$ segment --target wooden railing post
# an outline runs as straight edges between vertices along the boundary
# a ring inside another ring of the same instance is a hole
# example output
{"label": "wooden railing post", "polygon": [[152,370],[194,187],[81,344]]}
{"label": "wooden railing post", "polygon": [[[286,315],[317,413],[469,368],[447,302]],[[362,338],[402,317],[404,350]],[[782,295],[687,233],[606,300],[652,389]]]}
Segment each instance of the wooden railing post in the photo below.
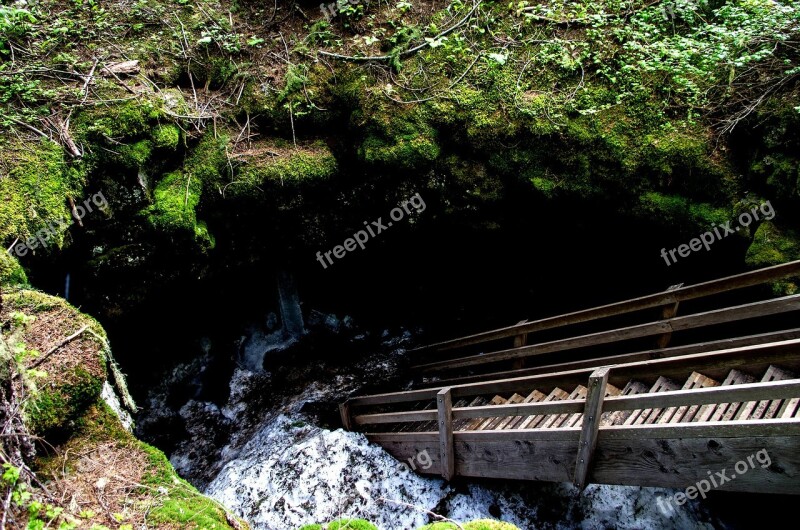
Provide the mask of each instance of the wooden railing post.
{"label": "wooden railing post", "polygon": [[352,419],[350,407],[350,401],[348,400],[339,405],[339,409],[342,422],[344,429],[349,431],[352,430]]}
{"label": "wooden railing post", "polygon": [[[672,303],[662,306],[661,316],[662,320],[670,319],[676,316],[681,301],[675,299]],[[661,349],[666,348],[670,343],[672,336],[672,332],[667,332],[660,336],[657,341],[657,347]],[[684,283],[681,283],[668,287],[667,292],[676,290],[682,287]]]}
{"label": "wooden railing post", "polygon": [[455,470],[453,439],[452,404],[451,388],[447,387],[439,391],[437,395],[438,421],[440,448],[441,473],[444,480],[449,480],[454,476]]}
{"label": "wooden railing post", "polygon": [[586,481],[597,442],[600,418],[607,385],[609,372],[612,367],[599,367],[590,376],[588,384],[586,401],[583,415],[582,428],[579,440],[574,478],[574,485],[581,489],[585,488]]}
{"label": "wooden railing post", "polygon": [[[526,346],[528,342],[528,334],[524,333],[514,337],[513,347],[516,348]],[[521,358],[517,359],[513,362],[512,369],[519,369],[524,368],[525,364],[525,358]],[[529,321],[526,319],[518,322],[517,325],[521,325]]]}

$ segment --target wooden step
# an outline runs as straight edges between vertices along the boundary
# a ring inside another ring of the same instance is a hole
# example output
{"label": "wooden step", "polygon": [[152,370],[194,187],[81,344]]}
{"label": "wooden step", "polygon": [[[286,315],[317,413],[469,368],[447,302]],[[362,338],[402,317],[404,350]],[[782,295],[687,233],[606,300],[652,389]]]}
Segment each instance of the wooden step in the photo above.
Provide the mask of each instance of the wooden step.
{"label": "wooden step", "polygon": [[[534,390],[525,398],[524,403],[530,403],[543,401],[547,396],[543,393],[537,390]],[[506,427],[506,429],[515,429],[520,428],[519,426],[526,417],[524,416],[514,416]]]}
{"label": "wooden step", "polygon": [[[650,424],[655,422],[663,409],[658,408],[646,409],[634,410],[629,417],[625,420],[624,425],[633,425]],[[679,388],[677,384],[661,375],[650,390],[650,393],[676,390]]]}
{"label": "wooden step", "polygon": [[[791,400],[764,400],[756,402],[752,401],[744,404],[735,416],[735,420],[752,420],[776,418],[781,417],[789,407]],[[778,381],[797,378],[790,372],[770,364],[760,382]]]}
{"label": "wooden step", "polygon": [[[518,428],[523,429],[530,429],[539,428],[539,425],[547,419],[549,415],[533,415],[525,418]],[[555,388],[541,401],[545,402],[563,400],[568,398],[570,394],[559,388]]]}
{"label": "wooden step", "polygon": [[[542,428],[551,428],[568,427],[581,420],[582,416],[582,413],[575,413],[573,414],[554,414],[543,423]],[[569,395],[567,399],[572,400],[586,400],[587,388],[582,385],[578,385]]]}
{"label": "wooden step", "polygon": [[[659,419],[657,423],[678,423],[682,421],[689,421],[703,408],[696,406],[682,406],[680,407],[668,407]],[[682,389],[686,390],[719,386],[718,382],[697,372],[692,372]]]}
{"label": "wooden step", "polygon": [[[454,421],[453,425],[453,429],[456,431],[469,430],[469,425],[473,422],[478,420],[466,419],[460,419]],[[487,401],[484,397],[478,396],[466,405],[467,407],[480,406],[486,405]]]}
{"label": "wooden step", "polygon": [[[723,403],[716,405],[708,421],[729,421],[734,418],[739,409],[742,407],[743,403],[739,402],[737,403]],[[750,375],[737,370],[732,370],[723,382],[723,386],[725,385],[746,384],[755,382],[756,378]]]}
{"label": "wooden step", "polygon": [[[515,418],[514,416],[507,416],[502,418],[501,418],[499,422],[490,428],[499,430],[502,429],[510,429],[509,425],[512,423]],[[508,404],[515,404],[524,403],[527,397],[514,393],[508,400]]]}
{"label": "wooden step", "polygon": [[[476,418],[471,420],[465,430],[483,430],[496,418]],[[495,396],[487,403],[490,405],[501,405],[506,403],[506,399],[505,399],[500,396]]]}
{"label": "wooden step", "polygon": [[[619,411],[609,412],[602,414],[601,419],[600,426],[618,425],[623,424],[626,420],[634,411],[630,410],[623,410]],[[621,391],[620,396],[632,395],[646,393],[648,392],[649,388],[641,382],[635,381],[629,381]]]}

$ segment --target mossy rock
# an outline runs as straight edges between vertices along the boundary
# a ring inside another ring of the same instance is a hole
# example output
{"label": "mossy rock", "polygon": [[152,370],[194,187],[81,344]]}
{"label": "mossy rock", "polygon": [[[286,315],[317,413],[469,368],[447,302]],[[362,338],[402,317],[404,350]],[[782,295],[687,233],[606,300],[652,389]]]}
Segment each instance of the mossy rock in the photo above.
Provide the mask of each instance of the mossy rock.
{"label": "mossy rock", "polygon": [[197,208],[206,187],[213,188],[220,183],[227,160],[225,149],[227,137],[216,138],[212,135],[206,135],[191,152],[182,169],[168,173],[161,178],[154,190],[154,203],[143,212],[152,228],[171,234],[183,233],[196,242],[203,251],[214,247],[214,240],[204,222],[197,219]]}
{"label": "mossy rock", "polygon": [[[4,294],[3,319],[12,330],[8,338],[12,340],[16,355],[22,365],[29,368],[24,374],[30,388],[30,398],[26,403],[24,411],[26,424],[36,434],[47,437],[61,438],[73,431],[84,412],[98,399],[107,376],[107,362],[105,336],[101,326],[92,318],[82,313],[62,299],[33,290],[24,289]],[[75,338],[62,344],[48,356],[46,354],[56,341],[64,340],[82,330]]]}
{"label": "mossy rock", "polygon": [[[199,493],[194,487],[179,477],[163,452],[137,439],[122,426],[118,418],[102,400],[98,400],[82,415],[78,428],[70,439],[58,448],[59,454],[38,460],[37,473],[41,476],[57,478],[61,488],[66,486],[66,492],[90,502],[81,504],[81,517],[87,526],[129,523],[138,528],[138,523],[150,528],[179,528],[229,530],[246,530],[249,525],[228,512],[216,501]],[[86,496],[95,487],[92,482],[86,484],[86,473],[97,470],[98,459],[101,466],[108,466],[101,474],[107,490],[128,492],[121,497],[108,494],[104,503],[114,503],[114,515],[122,520],[108,521],[103,513],[106,506],[93,502],[94,496]],[[71,514],[68,506],[64,513],[74,516],[79,514]]]}
{"label": "mossy rock", "polygon": [[[761,224],[756,231],[746,255],[746,263],[753,268],[762,268],[800,259],[800,238],[796,232],[788,229],[781,229],[772,222],[768,221]],[[777,295],[788,295],[797,293],[800,278],[787,278],[772,283],[773,292]]]}
{"label": "mossy rock", "polygon": [[118,149],[122,163],[128,167],[136,169],[144,167],[151,157],[153,149],[153,143],[149,140],[145,139],[121,146]]}
{"label": "mossy rock", "polygon": [[175,124],[164,124],[154,128],[151,134],[153,145],[156,149],[175,150],[178,146],[181,139],[181,131]]}
{"label": "mossy rock", "polygon": [[6,285],[10,286],[19,285],[27,285],[28,283],[27,275],[15,257],[11,256],[8,252],[4,252],[0,251],[0,285]]}
{"label": "mossy rock", "polygon": [[243,198],[254,197],[267,186],[286,185],[314,184],[332,177],[338,170],[337,160],[327,146],[321,142],[295,146],[287,142],[274,139],[254,144],[248,156],[244,158],[244,165],[240,169],[234,181],[225,186],[225,198]]}
{"label": "mossy rock", "polygon": [[368,133],[358,150],[360,158],[369,165],[378,165],[395,170],[420,170],[431,165],[440,155],[441,150],[437,142],[438,132],[434,127],[425,120],[424,115],[409,113],[400,115],[395,113],[373,115],[373,120],[368,129]]}
{"label": "mossy rock", "polygon": [[71,225],[67,197],[80,198],[86,179],[85,168],[82,163],[68,164],[61,147],[48,140],[41,139],[23,143],[16,141],[2,146],[8,172],[4,178],[0,178],[0,240],[9,245],[16,239],[33,242],[37,232],[44,235],[49,227],[53,227],[54,236],[44,237],[49,245],[62,246],[65,227]]}
{"label": "mossy rock", "polygon": [[332,522],[327,525],[327,530],[379,530],[376,526],[368,521],[361,519],[341,519]]}

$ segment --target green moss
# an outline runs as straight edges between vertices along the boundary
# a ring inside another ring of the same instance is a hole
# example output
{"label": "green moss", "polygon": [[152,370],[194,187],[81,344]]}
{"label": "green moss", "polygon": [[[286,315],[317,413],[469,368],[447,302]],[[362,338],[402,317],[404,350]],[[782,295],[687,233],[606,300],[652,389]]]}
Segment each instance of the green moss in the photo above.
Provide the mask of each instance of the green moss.
{"label": "green moss", "polygon": [[128,167],[136,169],[143,167],[151,157],[153,147],[153,143],[149,140],[141,140],[136,142],[119,147],[118,151],[122,161]]}
{"label": "green moss", "polygon": [[[753,240],[746,254],[746,263],[753,268],[761,268],[784,263],[800,259],[800,238],[796,232],[788,229],[780,229],[773,223],[768,221],[761,224],[754,234]],[[800,278],[789,278],[772,283],[773,292],[778,295],[787,295],[797,293],[800,282]]]}
{"label": "green moss", "polygon": [[[74,423],[100,395],[105,377],[95,377],[81,367],[76,367],[71,374],[47,374],[45,382],[36,392],[26,408],[26,422],[33,432],[40,435],[48,435],[54,433],[62,434],[71,431],[74,427]],[[61,384],[64,379],[69,382]]]}
{"label": "green moss", "polygon": [[158,183],[154,191],[154,202],[145,212],[146,217],[151,226],[158,230],[170,233],[181,232],[188,234],[205,249],[213,248],[214,241],[205,224],[197,219],[196,211],[199,204],[205,187],[212,187],[218,184],[222,178],[221,174],[226,166],[225,146],[227,142],[227,137],[215,138],[211,135],[206,135],[195,148],[187,159],[182,171],[177,171],[166,174]]}
{"label": "green moss", "polygon": [[366,520],[360,519],[342,519],[331,522],[327,526],[327,530],[378,530],[376,526]]}
{"label": "green moss", "polygon": [[71,223],[66,197],[80,197],[85,180],[85,168],[80,162],[72,166],[66,162],[61,146],[47,140],[38,140],[24,143],[16,142],[1,146],[4,150],[4,159],[8,165],[8,174],[0,180],[0,240],[9,245],[17,238],[24,242],[40,231],[43,235],[48,226],[54,226],[55,235],[49,238],[48,244],[59,246],[63,245],[63,230]]}
{"label": "green moss", "polygon": [[137,100],[114,105],[103,106],[82,112],[75,121],[77,131],[79,136],[98,139],[113,139],[118,141],[144,135],[148,133],[151,127],[151,123],[160,118],[162,114],[159,103],[153,100],[141,100]]}
{"label": "green moss", "polygon": [[19,263],[16,258],[6,252],[0,251],[0,285],[28,285],[28,279],[24,270]]}
{"label": "green moss", "polygon": [[440,149],[437,143],[438,132],[420,114],[412,113],[401,115],[388,113],[376,115],[367,135],[359,149],[359,157],[368,164],[384,166],[388,168],[403,170],[419,170],[428,166],[439,157]]}
{"label": "green moss", "polygon": [[731,219],[732,213],[727,209],[715,207],[706,203],[695,203],[684,197],[672,195],[665,195],[654,191],[641,195],[636,213],[647,219],[655,219],[667,226],[686,231],[695,231],[726,222]]}
{"label": "green moss", "polygon": [[176,125],[170,124],[163,125],[160,125],[154,128],[151,134],[154,147],[160,149],[175,150],[179,144],[181,136],[181,131]]}
{"label": "green moss", "polygon": [[[326,145],[321,142],[300,146],[296,149],[290,145],[285,145],[280,142],[271,142],[262,147],[269,153],[274,153],[278,155],[269,154],[252,158],[240,170],[233,183],[226,187],[226,198],[245,197],[251,196],[255,190],[260,189],[268,183],[292,184],[313,183],[332,177],[338,169],[337,160]],[[255,150],[261,149],[260,144]]]}
{"label": "green moss", "polygon": [[143,485],[165,492],[149,513],[148,520],[155,527],[179,525],[184,528],[212,529],[226,529],[231,528],[226,512],[223,507],[211,499],[202,495],[186,481],[178,477],[174,469],[161,451],[142,442],[137,442],[138,448],[146,453],[149,464],[142,480]]}

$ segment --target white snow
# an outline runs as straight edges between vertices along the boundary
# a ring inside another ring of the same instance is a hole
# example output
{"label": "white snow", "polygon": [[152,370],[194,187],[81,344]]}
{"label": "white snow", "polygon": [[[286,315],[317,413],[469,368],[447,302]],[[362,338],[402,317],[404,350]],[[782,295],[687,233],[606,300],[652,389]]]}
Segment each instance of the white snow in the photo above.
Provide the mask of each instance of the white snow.
{"label": "white snow", "polygon": [[[442,480],[420,476],[410,471],[378,446],[369,443],[363,435],[339,430],[331,431],[304,424],[287,415],[279,415],[267,423],[239,452],[239,458],[229,461],[205,492],[249,522],[255,530],[294,530],[305,524],[324,522],[343,517],[360,517],[370,520],[382,530],[411,530],[428,523],[428,515],[421,510],[430,510],[458,521],[496,517],[514,524],[523,530],[542,528],[597,530],[607,528],[664,530],[711,527],[700,522],[698,504],[686,505],[668,517],[661,512],[656,501],[658,496],[669,494],[668,490],[619,486],[591,485],[581,494],[571,484],[533,483],[522,488],[504,485],[479,485],[471,483],[457,491]],[[416,509],[380,500],[381,497],[413,505]]]}

